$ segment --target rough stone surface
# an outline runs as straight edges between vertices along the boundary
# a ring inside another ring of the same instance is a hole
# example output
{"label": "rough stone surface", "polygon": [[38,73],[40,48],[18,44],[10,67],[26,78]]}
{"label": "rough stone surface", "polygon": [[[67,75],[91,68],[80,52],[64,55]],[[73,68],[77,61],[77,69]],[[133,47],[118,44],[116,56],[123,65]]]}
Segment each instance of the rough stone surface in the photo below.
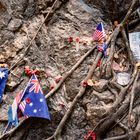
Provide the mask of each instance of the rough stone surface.
{"label": "rough stone surface", "polygon": [[[60,0],[57,6],[55,13],[50,15],[49,19],[44,24],[29,50],[23,61],[19,64],[17,66],[20,72],[23,71],[25,65],[29,65],[31,67],[36,67],[45,70],[45,76],[40,76],[39,79],[41,86],[45,86],[44,93],[45,95],[50,91],[52,87],[56,85],[55,76],[62,75],[73,67],[72,66],[79,60],[79,58],[95,45],[90,42],[86,42],[86,46],[83,42],[92,37],[92,34],[95,29],[98,22],[102,21],[104,24],[106,32],[111,25],[110,19],[104,21],[105,16],[101,11],[100,7],[97,2],[93,3],[93,1],[83,0],[70,0],[62,5]],[[54,0],[0,0],[0,63],[7,63],[10,67],[16,62],[18,58],[24,54],[24,50],[36,33],[37,30],[43,21]],[[95,59],[95,55],[91,54],[74,72],[71,77],[68,78],[60,89],[50,98],[47,101],[51,115],[52,120],[51,121],[40,119],[28,119],[26,124],[32,123],[30,129],[25,130],[25,127],[20,128],[16,134],[10,139],[23,139],[23,134],[26,140],[43,140],[52,135],[63,116],[70,105],[73,99],[78,92],[82,81],[88,72],[90,66]],[[72,115],[65,126],[62,136],[64,140],[82,140],[89,129],[90,130],[96,125],[99,120],[99,117],[103,115],[112,102],[114,96],[108,91],[97,94],[100,94],[102,101],[98,97],[94,95],[95,89],[91,88],[90,93],[86,93],[76,106]],[[15,76],[11,74],[9,79],[14,79],[10,86],[13,91],[10,90],[6,91],[6,100],[0,106],[1,113],[0,118],[7,116],[8,107],[12,103],[17,92],[24,89],[30,77],[21,76],[24,80],[19,86],[18,83],[21,79],[19,79]],[[104,80],[101,87],[97,87],[100,92],[106,89],[106,81]],[[2,132],[6,124],[0,122],[0,132]],[[70,36],[74,40],[71,44],[65,43]],[[79,44],[75,41],[78,36],[82,40]],[[111,6],[110,1],[106,1],[103,5],[110,3],[108,6]],[[129,6],[126,3],[126,8]],[[17,85],[17,88],[12,89]],[[13,72],[16,72],[15,68]],[[130,2],[130,0],[125,2]]]}
{"label": "rough stone surface", "polygon": [[93,86],[93,87],[96,91],[101,92],[105,91],[107,88],[108,81],[104,79],[100,79],[99,83],[98,84]]}
{"label": "rough stone surface", "polygon": [[22,20],[20,19],[13,19],[13,21],[12,19],[8,25],[8,28],[9,30],[14,31],[18,30],[18,29],[22,24]]}

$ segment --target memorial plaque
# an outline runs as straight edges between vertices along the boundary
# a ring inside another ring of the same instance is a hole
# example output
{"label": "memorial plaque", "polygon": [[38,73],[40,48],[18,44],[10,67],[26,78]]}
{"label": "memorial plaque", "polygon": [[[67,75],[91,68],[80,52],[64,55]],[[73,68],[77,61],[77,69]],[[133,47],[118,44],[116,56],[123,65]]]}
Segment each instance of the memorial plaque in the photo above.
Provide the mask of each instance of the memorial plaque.
{"label": "memorial plaque", "polygon": [[129,36],[130,48],[133,54],[135,59],[139,61],[140,61],[140,32],[132,32],[134,33],[129,33]]}

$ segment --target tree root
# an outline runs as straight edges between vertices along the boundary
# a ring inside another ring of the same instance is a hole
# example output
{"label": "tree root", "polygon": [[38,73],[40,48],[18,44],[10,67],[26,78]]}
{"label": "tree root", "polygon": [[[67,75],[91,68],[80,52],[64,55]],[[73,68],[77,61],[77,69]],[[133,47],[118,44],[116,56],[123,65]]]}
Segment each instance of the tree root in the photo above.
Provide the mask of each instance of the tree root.
{"label": "tree root", "polygon": [[[119,120],[123,115],[127,113],[129,109],[130,99],[130,93],[126,98],[122,105],[120,107],[116,112],[113,112],[108,115],[109,116],[105,118],[108,118],[103,122],[102,123],[100,126],[99,125],[97,129],[96,127],[96,131],[95,129],[98,139],[100,140],[111,127],[111,126],[115,124],[116,120]],[[135,84],[135,85],[137,89],[137,90],[134,91],[137,93],[135,98],[136,100],[134,101],[138,101],[139,100],[139,96],[140,88],[139,89],[140,83],[136,84],[138,85]],[[133,106],[133,108],[137,105],[136,102]]]}
{"label": "tree root", "polygon": [[128,54],[128,58],[129,58],[132,65],[134,65],[134,61],[132,52],[130,48],[129,43],[127,38],[126,33],[123,27],[121,31],[124,41],[124,42],[126,45],[127,50]]}
{"label": "tree root", "polygon": [[90,49],[86,54],[82,56],[78,62],[73,66],[71,70],[67,72],[56,86],[54,89],[53,89],[48,93],[47,94],[45,97],[46,98],[48,98],[54,94],[61,86],[66,79],[75,71],[78,67],[85,59],[89,54],[92,54],[90,53],[94,51],[93,50],[96,48],[94,47]]}
{"label": "tree root", "polygon": [[109,116],[98,128],[97,127],[95,131],[97,136],[97,139],[100,140],[110,128],[114,123],[115,125],[116,120],[121,118],[121,117],[124,113],[128,107],[129,106],[129,102],[130,96],[128,96],[123,105],[114,113],[109,115]]}
{"label": "tree root", "polygon": [[135,80],[130,93],[131,99],[130,100],[130,104],[128,118],[129,116],[128,120],[128,124],[130,127],[130,125],[129,122],[130,124],[129,120],[130,122],[132,110],[133,106],[133,103],[135,95],[135,91],[137,83],[137,82],[139,75],[139,71],[136,76]]}
{"label": "tree root", "polygon": [[[136,78],[137,72],[136,74],[134,69],[134,71],[133,76],[129,83],[125,88],[121,88],[121,90],[119,94],[118,98],[116,98],[116,100],[112,106],[108,111],[109,112],[105,112],[108,113],[105,115],[109,115],[112,111],[113,112],[117,109],[121,102],[123,102],[124,99],[127,93],[127,91],[132,84],[135,78]],[[135,84],[134,82],[133,87]],[[138,68],[134,68],[136,69]]]}
{"label": "tree root", "polygon": [[25,123],[25,120],[24,120],[20,122],[18,126],[13,128],[13,129],[8,132],[7,132],[1,136],[0,135],[0,140],[5,140],[13,135],[13,133],[15,133],[18,129],[19,128]]}
{"label": "tree root", "polygon": [[[116,112],[111,114],[103,123],[99,123],[100,125],[96,127],[95,131],[97,132],[97,139],[100,140],[100,139],[109,129],[116,120],[116,119],[121,118],[125,111],[128,107],[129,105],[129,101],[130,97],[128,94],[128,96],[123,104]],[[86,90],[86,87],[82,85],[78,93],[72,102],[71,106],[70,107],[67,111],[62,119],[59,124],[54,134],[54,135],[47,139],[48,140],[50,140],[54,138],[58,140],[61,140],[61,132],[67,120],[70,116],[74,108],[74,107],[79,100],[84,94]],[[117,36],[119,34],[120,30],[120,29],[125,23],[129,17],[133,10],[134,6],[137,1],[138,0],[133,0],[131,6],[126,15],[124,19],[121,23],[114,31],[110,39],[112,39],[111,44],[111,52],[107,62],[108,64],[111,60],[112,62],[114,51],[114,47]],[[72,73],[83,61],[93,50],[95,48],[93,48],[85,54],[71,70],[66,73],[66,74],[54,89],[47,94],[46,97],[47,98],[54,94],[60,87],[66,79],[66,78],[72,74]],[[102,55],[102,54],[103,53],[99,52],[88,73],[84,81],[86,81],[91,78],[98,62]],[[124,99],[126,91],[131,85],[133,82],[135,75],[134,75],[129,85],[125,88],[121,90],[119,98],[117,99],[115,105],[114,103],[114,108],[118,107],[120,104]],[[10,131],[1,136],[0,139],[5,139],[9,137],[14,134],[17,130],[25,121],[24,119],[18,126],[14,128]],[[42,23],[42,24],[38,30],[37,31],[34,37],[31,41],[30,43],[25,50],[24,56],[13,65],[11,66],[10,70],[15,67],[18,62],[25,56],[28,50],[39,31],[41,27],[44,23]],[[138,133],[140,130],[140,120],[139,122],[136,129]],[[44,20],[44,22],[45,22],[47,15]],[[109,44],[110,40],[106,43]],[[53,3],[57,2],[57,0]]]}
{"label": "tree root", "polygon": [[[52,140],[50,139],[54,138],[58,139],[58,136],[62,135],[61,134],[61,132],[67,120],[71,114],[71,113],[73,110],[75,105],[81,97],[82,97],[86,90],[86,87],[82,86],[81,87],[79,93],[77,94],[72,103],[70,107],[67,111],[62,119],[59,124],[54,134],[54,135],[47,139],[48,140]],[[132,4],[126,16],[121,24],[117,27],[113,33],[112,44],[112,48],[114,47],[115,43],[115,41],[120,30],[120,28],[125,22],[130,15],[132,11],[132,9],[136,1],[137,0],[133,0],[132,3]],[[84,80],[85,81],[86,81],[91,78],[98,62],[102,55],[102,54],[103,53],[99,52],[96,59],[95,60],[88,73],[88,74]],[[111,54],[108,60],[110,61],[113,58]],[[122,99],[118,100],[121,101],[122,101]],[[120,114],[116,114],[117,116]],[[121,110],[119,113],[121,112],[122,114]],[[113,119],[112,123],[114,121]],[[128,102],[127,105],[128,107]],[[123,107],[122,110],[124,109]]]}
{"label": "tree root", "polygon": [[[52,140],[50,139],[54,138],[58,139],[58,136],[62,135],[61,134],[61,132],[67,120],[71,114],[71,113],[73,110],[75,105],[81,97],[82,97],[86,90],[86,87],[82,86],[81,85],[79,92],[74,99],[71,104],[70,108],[69,108],[60,122],[53,136],[47,139],[48,140]],[[83,80],[86,81],[91,78],[98,62],[102,55],[102,52],[99,52],[89,71],[85,79]]]}
{"label": "tree root", "polygon": [[129,133],[124,135],[118,136],[113,137],[104,139],[102,140],[125,140],[123,139],[127,140],[126,139],[128,140],[131,134],[132,135],[134,133],[130,132]]}
{"label": "tree root", "polygon": [[[117,37],[121,29],[127,21],[129,17],[132,13],[135,5],[137,1],[138,0],[133,0],[131,5],[125,17],[121,23],[115,28],[114,33],[112,38],[111,43],[110,53],[106,63],[104,66],[104,70],[105,69],[107,65],[111,65],[114,54],[115,49],[114,48],[116,40]],[[126,39],[125,33],[123,31],[122,34],[123,32],[123,36],[125,40],[126,42],[127,40]],[[127,48],[128,49],[130,48],[127,46]],[[127,41],[126,46],[127,44],[128,46],[127,42],[128,43]],[[128,53],[130,53],[129,51]]]}

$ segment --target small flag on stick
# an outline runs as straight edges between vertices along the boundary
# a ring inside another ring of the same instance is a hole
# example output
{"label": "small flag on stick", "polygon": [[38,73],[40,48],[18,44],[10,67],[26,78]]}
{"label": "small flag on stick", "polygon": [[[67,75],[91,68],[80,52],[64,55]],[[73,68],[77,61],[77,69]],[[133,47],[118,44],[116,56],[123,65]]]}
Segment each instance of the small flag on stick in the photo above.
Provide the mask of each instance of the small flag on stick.
{"label": "small flag on stick", "polygon": [[27,85],[27,89],[26,89],[21,102],[19,105],[19,107],[23,114],[26,118],[31,117],[36,117],[48,119],[50,120],[50,115],[48,110],[48,106],[47,106],[45,97],[42,91],[41,87],[37,78],[35,74],[31,77],[29,84]]}
{"label": "small flag on stick", "polygon": [[93,40],[95,41],[99,41],[103,39],[103,37],[104,39],[106,35],[103,27],[103,23],[101,22],[100,22],[97,27],[94,33],[93,34]]}

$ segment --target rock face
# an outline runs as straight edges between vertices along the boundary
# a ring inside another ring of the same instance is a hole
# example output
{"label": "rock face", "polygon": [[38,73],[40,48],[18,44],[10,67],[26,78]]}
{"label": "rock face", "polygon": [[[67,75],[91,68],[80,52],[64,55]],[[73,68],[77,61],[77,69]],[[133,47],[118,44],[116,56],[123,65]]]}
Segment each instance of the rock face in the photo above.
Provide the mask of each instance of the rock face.
{"label": "rock face", "polygon": [[8,29],[12,31],[15,31],[19,29],[22,24],[22,20],[20,19],[13,19],[13,21],[12,19],[8,25]]}
{"label": "rock face", "polygon": [[97,7],[101,11],[113,21],[116,20],[120,20],[124,17],[126,13],[128,8],[129,8],[131,1],[132,0],[116,0],[118,1],[110,0],[106,0],[102,1],[94,0],[95,1],[91,0],[85,0],[86,3],[92,6]]}
{"label": "rock face", "polygon": [[[107,6],[105,10],[110,10],[113,0],[109,1],[105,1],[99,5],[99,1],[95,1],[85,0],[70,0],[66,2],[59,1],[54,14],[52,13],[41,29],[38,35],[34,41],[28,53],[25,57],[26,60],[24,65],[27,65],[40,68],[46,71],[47,76],[40,78],[41,85],[48,85],[44,91],[49,91],[51,86],[56,84],[55,81],[55,77],[64,73],[70,69],[79,59],[86,52],[94,45],[90,43],[86,45],[82,42],[86,38],[90,38],[98,22],[103,22],[107,31],[110,24],[110,18],[106,22],[102,19],[106,16],[102,14],[100,8],[106,5]],[[10,66],[15,63],[18,58],[24,53],[24,49],[26,48],[30,41],[34,36],[38,28],[43,21],[46,14],[55,0],[0,0],[0,52],[1,50],[0,59],[0,63],[6,63]],[[29,133],[25,132],[25,128],[21,128],[11,139],[21,139],[24,134],[27,135],[25,139],[30,140],[43,140],[52,135],[62,117],[68,108],[72,100],[78,92],[81,82],[84,78],[89,68],[89,62],[94,61],[93,54],[86,59],[83,63],[64,84],[61,89],[57,92],[55,96],[51,97],[48,101],[49,109],[52,116],[52,121],[50,122],[43,120],[34,120],[30,129],[28,129]],[[99,112],[98,107],[103,107],[103,104],[98,102],[99,99],[91,95],[84,96],[83,102],[79,102],[76,107],[73,114],[70,118],[67,125],[65,126],[65,130],[63,133],[63,140],[81,140],[90,128],[91,129],[96,125],[98,118],[105,111],[104,107],[102,110],[103,112]],[[0,106],[0,109],[4,110],[1,115],[3,116],[7,115],[8,106],[12,103],[15,96],[18,91],[23,90],[29,79],[28,77],[23,77],[24,81],[12,92],[8,91],[6,92],[8,102],[4,103]],[[72,37],[74,41],[70,44],[65,44],[65,41],[70,37]],[[5,124],[0,124],[0,132],[4,129]],[[82,40],[79,44],[75,41],[77,37]],[[25,67],[22,65],[17,65],[22,69]],[[124,2],[130,3],[130,0],[125,0]],[[110,93],[106,92],[107,96],[111,96]],[[99,105],[96,109],[95,105]],[[122,2],[120,0],[116,2]],[[126,3],[126,8],[128,6]],[[117,6],[115,10],[117,10]],[[63,102],[63,106],[61,106]]]}

